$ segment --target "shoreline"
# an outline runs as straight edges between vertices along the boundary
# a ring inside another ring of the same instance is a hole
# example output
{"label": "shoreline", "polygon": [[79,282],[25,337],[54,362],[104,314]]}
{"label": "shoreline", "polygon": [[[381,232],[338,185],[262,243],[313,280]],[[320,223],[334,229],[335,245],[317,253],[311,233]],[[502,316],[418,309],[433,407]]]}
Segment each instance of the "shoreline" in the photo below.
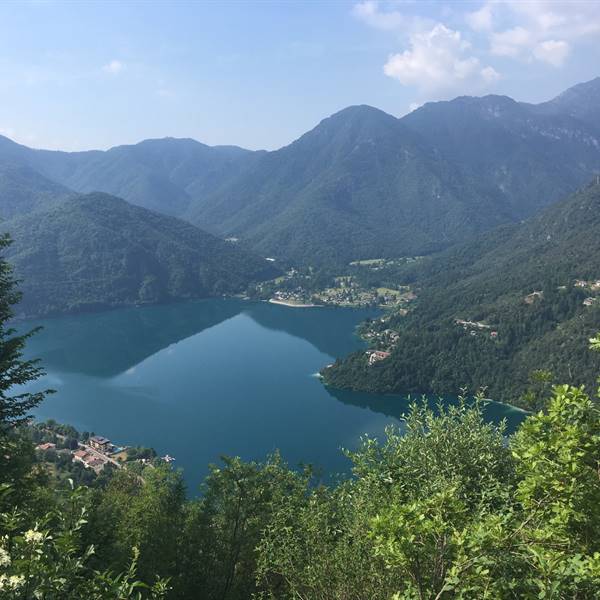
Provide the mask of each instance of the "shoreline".
{"label": "shoreline", "polygon": [[301,304],[284,301],[280,300],[270,299],[267,302],[274,304],[290,307],[295,308],[311,308],[316,307],[319,305],[313,304]]}
{"label": "shoreline", "polygon": [[[393,392],[384,393],[382,392],[371,392],[356,388],[343,388],[337,387],[326,382],[322,372],[333,365],[333,363],[324,366],[317,374],[323,386],[340,391],[347,391],[355,393],[384,397],[394,397],[404,399],[418,400],[424,398],[446,401],[449,398],[431,393],[423,393],[417,394]],[[512,411],[528,416],[536,413],[511,403],[499,400],[495,400],[491,398],[482,398],[483,405],[492,403],[498,405],[509,408]],[[470,398],[473,399],[472,395]]]}

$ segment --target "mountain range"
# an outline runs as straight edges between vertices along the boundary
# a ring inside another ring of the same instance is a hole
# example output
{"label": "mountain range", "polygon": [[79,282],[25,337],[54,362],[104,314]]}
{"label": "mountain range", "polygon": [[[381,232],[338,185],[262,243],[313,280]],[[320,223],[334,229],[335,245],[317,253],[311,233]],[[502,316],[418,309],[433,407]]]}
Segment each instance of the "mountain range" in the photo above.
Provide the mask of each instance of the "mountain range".
{"label": "mountain range", "polygon": [[448,102],[429,103],[400,119],[368,106],[353,106],[336,113],[286,147],[271,152],[246,150],[233,146],[210,147],[190,139],[149,140],[104,151],[69,152],[34,150],[0,136],[0,220],[16,241],[8,254],[24,284],[23,314],[43,314],[237,292],[278,272],[261,257],[275,257],[286,263],[336,269],[344,268],[349,261],[366,258],[431,255],[493,230],[491,241],[504,226],[530,218],[600,172],[600,78],[571,88],[551,101],[532,106],[502,96],[460,97]]}
{"label": "mountain range", "polygon": [[20,201],[3,190],[12,184],[0,175],[0,216],[13,217],[20,205],[25,213],[44,201],[43,187],[57,186],[57,194],[106,192],[153,211],[180,218],[221,237],[237,237],[257,253],[303,264],[339,265],[358,259],[431,253],[502,224],[520,221],[576,189],[600,170],[600,133],[599,128],[600,82],[600,78],[571,88],[553,100],[536,105],[518,102],[504,96],[462,97],[446,102],[429,103],[400,119],[368,106],[349,107],[328,118],[288,146],[274,151],[250,151],[231,146],[210,147],[190,139],[150,140],[105,151],[67,152],[34,150],[0,137],[0,172],[29,170],[38,180],[33,201]]}

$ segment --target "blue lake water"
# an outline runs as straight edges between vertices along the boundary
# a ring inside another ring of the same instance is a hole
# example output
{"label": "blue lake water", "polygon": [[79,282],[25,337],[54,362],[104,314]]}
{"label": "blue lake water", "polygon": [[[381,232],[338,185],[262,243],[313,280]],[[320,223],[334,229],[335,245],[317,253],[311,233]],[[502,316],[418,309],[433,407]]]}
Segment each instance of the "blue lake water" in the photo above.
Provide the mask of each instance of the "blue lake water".
{"label": "blue lake water", "polygon": [[[336,391],[324,387],[315,375],[323,366],[363,345],[354,333],[356,325],[373,311],[330,308],[301,309],[232,299],[217,299],[31,321],[18,324],[20,330],[39,324],[45,328],[28,343],[27,356],[41,358],[48,375],[29,388],[51,387],[57,391],[36,410],[36,417],[72,424],[81,431],[95,431],[122,445],[144,445],[176,457],[175,465],[182,468],[191,493],[195,493],[210,463],[218,462],[220,455],[238,455],[247,460],[260,460],[277,448],[291,466],[311,462],[329,475],[348,471],[348,463],[339,448],[356,448],[362,434],[381,437],[387,425],[398,424],[409,403],[405,398]],[[493,403],[486,409],[490,419],[508,418],[510,428],[520,421],[523,414],[506,406]]]}

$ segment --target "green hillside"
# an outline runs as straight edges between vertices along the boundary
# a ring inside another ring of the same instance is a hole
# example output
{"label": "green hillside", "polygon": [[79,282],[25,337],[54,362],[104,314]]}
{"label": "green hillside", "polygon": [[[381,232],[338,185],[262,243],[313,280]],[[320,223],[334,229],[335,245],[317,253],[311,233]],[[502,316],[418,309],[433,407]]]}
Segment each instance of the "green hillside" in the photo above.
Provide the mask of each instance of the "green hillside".
{"label": "green hillside", "polygon": [[241,237],[261,253],[316,264],[346,263],[355,259],[436,251],[458,240],[461,236],[488,229],[509,219],[503,208],[482,191],[478,182],[465,177],[444,159],[438,156],[412,132],[394,117],[367,105],[348,108],[323,121],[314,129],[283,149],[263,155],[253,168],[215,195],[194,204],[188,218],[203,228]]}
{"label": "green hillside", "polygon": [[243,252],[236,247],[177,219],[158,214],[105,194],[96,193],[71,199],[54,207],[4,223],[4,228],[15,241],[7,253],[18,277],[23,279],[24,297],[18,309],[19,314],[33,315],[97,309],[129,304],[165,302],[177,299],[196,298],[243,291],[250,282],[274,276],[277,271],[263,259]]}
{"label": "green hillside", "polygon": [[[487,96],[482,98],[460,97],[448,102],[429,103],[403,118],[402,122],[418,134],[466,175],[480,182],[486,192],[499,205],[503,206],[512,221],[525,218],[572,192],[600,170],[599,132],[587,124],[573,117],[567,107],[558,107],[551,113],[540,110],[535,106],[523,104],[504,96]],[[590,92],[600,104],[600,89],[593,88]]]}
{"label": "green hillside", "polygon": [[[363,352],[338,362],[325,372],[326,382],[334,386],[391,392],[431,392],[449,395],[464,385],[472,389],[487,386],[490,397],[515,402],[530,385],[531,372],[537,369],[548,369],[557,379],[566,378],[593,388],[596,376],[585,342],[600,326],[600,286],[595,285],[600,276],[600,184],[594,183],[523,224],[507,226],[420,263],[404,274],[404,280],[415,285],[419,297],[415,310],[406,317],[396,315],[380,327],[398,330],[400,337],[389,358],[369,367]],[[481,329],[474,325],[457,325],[456,319],[484,325]]]}
{"label": "green hillside", "polygon": [[100,191],[121,197],[134,204],[170,215],[179,216],[187,210],[193,198],[208,193],[238,172],[242,163],[257,154],[234,146],[221,146],[211,147],[190,139],[177,139],[171,138],[147,140],[135,145],[118,146],[105,151],[63,152],[31,149],[13,142],[7,138],[0,136],[0,164],[9,163],[24,165],[57,182],[79,193]]}
{"label": "green hillside", "polygon": [[28,166],[7,163],[0,165],[0,219],[10,219],[21,214],[26,214],[37,209],[52,206],[74,195],[69,189],[46,178]]}

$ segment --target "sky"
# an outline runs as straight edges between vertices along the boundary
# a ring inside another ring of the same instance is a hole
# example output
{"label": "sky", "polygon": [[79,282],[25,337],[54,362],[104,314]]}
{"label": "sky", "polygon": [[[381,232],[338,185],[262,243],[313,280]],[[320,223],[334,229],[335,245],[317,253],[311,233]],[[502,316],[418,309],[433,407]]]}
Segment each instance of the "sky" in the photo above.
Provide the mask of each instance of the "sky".
{"label": "sky", "polygon": [[349,105],[368,104],[400,117],[426,102],[450,99],[459,95],[505,94],[522,101],[538,102],[550,99],[572,85],[600,76],[600,0],[463,2],[393,1],[303,1],[138,2],[6,1],[0,3],[0,134],[32,147],[70,150],[101,149],[158,137],[190,137],[211,145],[233,144],[252,149],[274,149],[286,145],[330,115]]}

